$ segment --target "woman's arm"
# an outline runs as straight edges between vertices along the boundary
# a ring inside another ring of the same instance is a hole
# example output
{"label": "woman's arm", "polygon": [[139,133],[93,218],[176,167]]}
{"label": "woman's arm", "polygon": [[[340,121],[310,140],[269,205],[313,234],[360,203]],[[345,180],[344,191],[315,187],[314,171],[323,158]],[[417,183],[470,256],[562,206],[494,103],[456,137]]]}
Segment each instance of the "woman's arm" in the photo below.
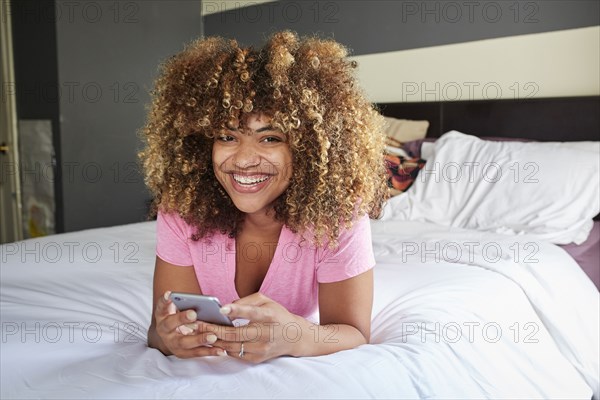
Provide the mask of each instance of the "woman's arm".
{"label": "woman's arm", "polygon": [[293,356],[314,356],[328,354],[343,350],[350,349],[369,342],[370,338],[370,328],[373,299],[373,270],[371,269],[361,274],[339,282],[319,284],[319,303],[320,325],[313,324],[302,318],[303,326],[302,340],[294,348]]}
{"label": "woman's arm", "polygon": [[[154,287],[152,315],[152,321],[148,330],[148,346],[159,350],[166,355],[175,354],[179,357],[191,357],[205,355],[216,355],[219,349],[206,347],[203,346],[212,342],[207,339],[207,333],[196,333],[192,335],[184,335],[176,331],[177,327],[196,322],[196,316],[185,313],[175,312],[175,306],[169,299],[164,298],[166,291],[173,291],[202,294],[193,267],[182,267],[168,263],[157,256],[154,271]],[[168,338],[170,343],[166,344],[162,337]]]}

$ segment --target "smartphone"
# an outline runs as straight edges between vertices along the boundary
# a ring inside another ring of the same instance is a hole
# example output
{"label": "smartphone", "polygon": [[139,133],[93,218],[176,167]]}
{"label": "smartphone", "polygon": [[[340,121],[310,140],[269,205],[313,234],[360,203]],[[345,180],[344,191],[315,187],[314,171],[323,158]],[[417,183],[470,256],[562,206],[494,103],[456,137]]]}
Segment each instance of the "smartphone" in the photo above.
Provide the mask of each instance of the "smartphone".
{"label": "smartphone", "polygon": [[234,326],[230,318],[220,313],[221,306],[218,299],[212,296],[208,296],[186,293],[179,293],[173,292],[170,297],[173,302],[180,311],[191,309],[196,311],[198,320],[219,325]]}

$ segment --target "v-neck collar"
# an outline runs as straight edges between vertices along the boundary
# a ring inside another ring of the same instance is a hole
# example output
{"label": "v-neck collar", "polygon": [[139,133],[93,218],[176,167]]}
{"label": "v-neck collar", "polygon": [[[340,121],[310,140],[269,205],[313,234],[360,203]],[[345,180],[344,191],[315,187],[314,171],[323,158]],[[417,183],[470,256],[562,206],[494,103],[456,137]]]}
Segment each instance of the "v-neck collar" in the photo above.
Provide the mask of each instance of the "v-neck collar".
{"label": "v-neck collar", "polygon": [[[283,245],[289,236],[289,231],[284,223],[282,227],[274,254],[266,274],[258,291],[264,294],[268,289],[277,272],[283,258],[281,254]],[[235,300],[240,299],[235,283],[235,279],[237,267],[236,258],[237,260],[236,239],[234,238],[228,238],[228,248],[233,250],[228,251],[231,256],[226,257],[227,278],[229,282],[229,289],[232,295]]]}

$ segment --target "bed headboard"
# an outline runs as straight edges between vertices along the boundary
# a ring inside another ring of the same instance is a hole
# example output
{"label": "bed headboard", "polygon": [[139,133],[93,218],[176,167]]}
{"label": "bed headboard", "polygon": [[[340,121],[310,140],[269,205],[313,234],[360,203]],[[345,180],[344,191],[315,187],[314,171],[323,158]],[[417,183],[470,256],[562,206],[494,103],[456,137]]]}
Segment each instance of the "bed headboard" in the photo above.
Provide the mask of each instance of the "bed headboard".
{"label": "bed headboard", "polygon": [[406,103],[379,103],[378,107],[383,115],[404,119],[421,120],[428,120],[430,124],[427,137],[438,137],[447,131],[454,130],[477,136],[490,137],[523,138],[541,141],[582,141],[587,140],[600,141],[600,96],[580,97],[488,100]]}
{"label": "bed headboard", "polygon": [[[383,115],[404,119],[421,120],[428,120],[430,124],[426,137],[437,138],[447,131],[454,130],[480,137],[493,137],[520,138],[541,141],[600,141],[600,96],[496,100],[480,100],[451,102],[383,103],[377,104]],[[600,221],[600,214],[593,219]]]}

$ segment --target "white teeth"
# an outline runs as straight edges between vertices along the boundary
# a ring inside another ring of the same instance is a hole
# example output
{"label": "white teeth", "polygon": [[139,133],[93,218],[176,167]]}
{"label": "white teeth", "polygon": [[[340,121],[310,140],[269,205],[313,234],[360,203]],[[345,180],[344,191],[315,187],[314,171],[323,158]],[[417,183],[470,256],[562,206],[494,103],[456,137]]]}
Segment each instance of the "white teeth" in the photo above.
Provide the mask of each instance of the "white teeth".
{"label": "white teeth", "polygon": [[269,176],[264,176],[260,177],[254,176],[248,176],[238,175],[234,174],[233,176],[235,181],[240,184],[247,185],[252,185],[257,184],[263,182],[269,178]]}

